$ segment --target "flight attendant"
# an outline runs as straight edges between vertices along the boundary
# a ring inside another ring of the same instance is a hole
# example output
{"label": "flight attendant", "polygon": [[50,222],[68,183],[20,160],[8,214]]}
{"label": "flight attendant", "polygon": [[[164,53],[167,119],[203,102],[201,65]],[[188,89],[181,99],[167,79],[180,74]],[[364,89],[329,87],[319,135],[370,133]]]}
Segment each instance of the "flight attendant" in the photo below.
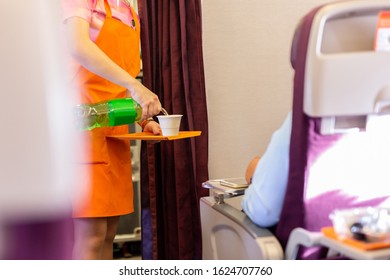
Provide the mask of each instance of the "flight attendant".
{"label": "flight attendant", "polygon": [[[157,122],[147,120],[161,111],[161,104],[156,94],[152,92],[135,79],[140,70],[140,24],[137,15],[128,0],[62,0],[64,28],[72,65],[70,81],[80,103],[93,103],[118,98],[131,97],[142,106],[142,118],[140,124],[144,130],[158,135],[161,131]],[[113,259],[113,241],[115,237],[120,216],[133,212],[133,192],[130,147],[130,142],[105,137],[111,135],[124,134],[128,133],[128,125],[106,128],[97,128],[90,131],[80,132],[85,143],[77,153],[79,167],[83,172],[80,188],[87,188],[85,199],[79,199],[74,205],[73,213],[74,221],[74,243],[73,258],[78,259]]]}

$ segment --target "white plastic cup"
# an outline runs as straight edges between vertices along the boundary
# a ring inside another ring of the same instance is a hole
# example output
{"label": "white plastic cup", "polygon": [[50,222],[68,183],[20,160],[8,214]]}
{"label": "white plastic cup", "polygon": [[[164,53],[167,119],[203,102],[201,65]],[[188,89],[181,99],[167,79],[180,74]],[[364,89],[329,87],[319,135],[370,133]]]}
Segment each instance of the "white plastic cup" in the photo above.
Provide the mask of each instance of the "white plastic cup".
{"label": "white plastic cup", "polygon": [[162,132],[163,137],[164,136],[177,136],[179,133],[179,129],[181,121],[182,115],[179,115],[175,114],[177,115],[161,115],[157,116]]}

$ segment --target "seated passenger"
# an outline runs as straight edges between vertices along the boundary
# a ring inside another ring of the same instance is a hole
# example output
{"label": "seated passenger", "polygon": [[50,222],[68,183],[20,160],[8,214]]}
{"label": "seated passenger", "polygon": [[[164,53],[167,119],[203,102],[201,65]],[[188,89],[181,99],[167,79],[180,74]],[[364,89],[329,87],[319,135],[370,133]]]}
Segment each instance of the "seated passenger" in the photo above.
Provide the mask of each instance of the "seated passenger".
{"label": "seated passenger", "polygon": [[252,159],[247,168],[245,177],[250,184],[244,195],[242,202],[242,206],[243,210],[254,223],[262,227],[270,227],[275,225],[279,220],[285,194],[287,184],[289,167],[289,151],[292,122],[292,113],[290,112],[279,129],[273,133],[269,144],[263,156]]}
{"label": "seated passenger", "polygon": [[[289,156],[290,140],[292,125],[292,112],[289,112],[281,127],[273,133],[272,137],[264,154],[261,158],[257,156],[251,160],[247,167],[245,177],[250,186],[246,190],[241,205],[243,210],[254,223],[261,227],[271,227],[277,224],[280,215],[287,186],[289,167]],[[294,69],[301,22],[297,26],[293,39],[291,50],[290,62]]]}

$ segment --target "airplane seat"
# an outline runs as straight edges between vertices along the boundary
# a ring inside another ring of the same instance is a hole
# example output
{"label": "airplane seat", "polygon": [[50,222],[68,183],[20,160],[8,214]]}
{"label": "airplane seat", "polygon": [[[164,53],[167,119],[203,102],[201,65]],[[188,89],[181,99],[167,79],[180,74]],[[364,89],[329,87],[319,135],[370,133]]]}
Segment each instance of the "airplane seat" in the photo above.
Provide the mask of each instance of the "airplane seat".
{"label": "airplane seat", "polygon": [[[330,215],[336,209],[346,209],[364,207],[390,207],[390,197],[387,189],[390,176],[387,167],[390,163],[390,132],[389,128],[390,88],[390,81],[387,76],[390,70],[390,52],[375,50],[379,13],[390,10],[390,3],[383,1],[341,1],[322,5],[312,10],[301,20],[294,37],[291,53],[291,62],[295,72],[289,160],[290,164],[287,187],[279,222],[274,230],[257,228],[252,224],[247,228],[249,218],[241,211],[229,203],[232,193],[226,194],[217,193],[214,198],[210,197],[201,198],[201,211],[203,254],[204,259],[317,259],[347,255],[347,258],[388,258],[390,255],[372,255],[349,251],[339,244],[331,244],[324,239],[321,229],[332,226]],[[251,239],[246,245],[246,239]]]}

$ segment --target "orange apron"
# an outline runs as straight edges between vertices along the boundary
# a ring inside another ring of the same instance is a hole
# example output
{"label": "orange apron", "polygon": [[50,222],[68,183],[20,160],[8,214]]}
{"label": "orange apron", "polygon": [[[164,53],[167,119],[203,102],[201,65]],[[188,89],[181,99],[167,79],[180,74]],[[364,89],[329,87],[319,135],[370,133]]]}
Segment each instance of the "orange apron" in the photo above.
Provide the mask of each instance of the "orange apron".
{"label": "orange apron", "polygon": [[[87,189],[86,199],[74,204],[73,217],[102,217],[122,215],[134,212],[133,199],[133,192],[130,142],[105,137],[109,135],[124,134],[128,133],[128,125],[109,128],[97,128],[91,131],[83,131],[81,137],[85,141],[79,147],[77,156],[79,160],[80,170],[83,170],[80,182],[87,186],[79,186]],[[116,63],[134,77],[140,72],[140,25],[134,10],[131,10],[135,24],[135,29],[112,17],[111,9],[108,2],[104,0],[106,17],[95,44]],[[126,89],[108,81],[80,66],[74,81],[80,95],[80,103],[94,103],[111,99],[126,97]]]}

